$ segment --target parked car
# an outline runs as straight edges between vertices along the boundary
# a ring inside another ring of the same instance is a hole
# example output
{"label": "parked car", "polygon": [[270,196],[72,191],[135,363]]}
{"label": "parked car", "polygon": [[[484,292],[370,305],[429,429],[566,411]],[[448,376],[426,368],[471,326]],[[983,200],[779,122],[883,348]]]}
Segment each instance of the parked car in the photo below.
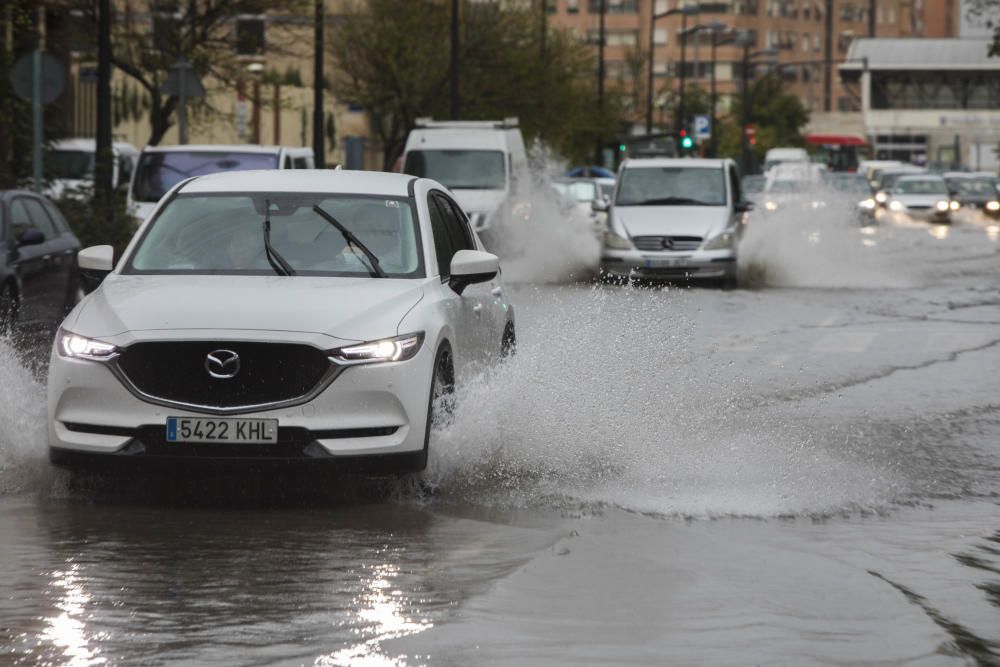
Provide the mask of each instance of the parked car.
{"label": "parked car", "polygon": [[[65,196],[77,196],[93,188],[96,156],[96,141],[91,138],[67,138],[54,141],[46,156],[47,180],[45,194],[55,200]],[[139,150],[134,146],[126,142],[112,142],[113,166],[112,182],[114,187],[123,191],[127,190],[139,156]]]}
{"label": "parked car", "polygon": [[392,173],[316,170],[304,172],[260,171],[215,174],[185,181],[168,192],[158,212],[144,223],[115,267],[110,246],[89,247],[79,254],[80,269],[107,275],[64,321],[54,344],[48,379],[50,461],[65,466],[164,460],[277,460],[308,465],[356,461],[394,471],[421,470],[427,463],[431,424],[451,411],[455,394],[475,370],[514,352],[514,311],[499,275],[499,258],[486,252],[451,193],[437,182]]}
{"label": "parked car", "polygon": [[950,201],[950,195],[945,181],[941,176],[928,174],[902,176],[896,180],[888,198],[887,208],[892,215],[944,224],[951,223],[951,212],[958,209],[957,202]]}
{"label": "parked car", "polygon": [[55,205],[44,197],[29,191],[9,190],[0,192],[0,333],[7,333],[15,326],[41,325],[53,327],[59,323],[71,307],[82,298],[76,264],[76,256],[80,249],[80,243]]}
{"label": "parked car", "polygon": [[952,201],[957,203],[957,207],[980,212],[988,217],[995,219],[1000,218],[1000,183],[996,177],[991,175],[977,175],[957,173],[945,173],[944,177],[950,193]]}
{"label": "parked car", "polygon": [[516,117],[501,121],[436,121],[421,118],[407,137],[404,153],[403,173],[434,179],[450,189],[478,232],[488,229],[494,224],[494,218],[510,204],[516,192],[518,175],[527,174],[527,158],[524,144]]}
{"label": "parked car", "polygon": [[607,230],[604,235],[601,262],[602,271],[608,276],[660,279],[713,279],[733,283],[736,279],[738,243],[742,235],[750,205],[744,198],[736,165],[729,159],[641,158],[625,160],[620,167],[615,198],[610,207]]}
{"label": "parked car", "polygon": [[173,146],[147,146],[142,151],[128,191],[128,208],[140,223],[152,214],[161,198],[173,187],[187,178],[219,172],[264,169],[309,169],[314,167],[312,148],[291,148],[278,146],[238,145],[177,145]]}

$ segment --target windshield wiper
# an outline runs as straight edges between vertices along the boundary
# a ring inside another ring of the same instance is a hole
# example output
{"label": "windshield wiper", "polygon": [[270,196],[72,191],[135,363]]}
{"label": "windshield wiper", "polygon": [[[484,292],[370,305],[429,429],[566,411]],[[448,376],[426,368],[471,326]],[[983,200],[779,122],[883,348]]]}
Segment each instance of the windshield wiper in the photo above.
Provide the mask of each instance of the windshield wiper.
{"label": "windshield wiper", "polygon": [[699,200],[685,197],[672,196],[668,197],[650,199],[639,202],[638,205],[686,205],[711,206],[715,204],[713,204]]}
{"label": "windshield wiper", "polygon": [[271,227],[270,216],[270,202],[269,199],[265,201],[265,217],[263,225],[265,252],[268,261],[277,275],[290,276],[296,273],[287,262],[272,246],[270,240],[270,231]]}
{"label": "windshield wiper", "polygon": [[370,273],[377,277],[383,278],[387,277],[385,272],[381,267],[378,259],[353,233],[318,205],[314,205],[313,210],[338,230],[344,237],[348,244],[356,247],[361,250],[369,261],[371,266]]}

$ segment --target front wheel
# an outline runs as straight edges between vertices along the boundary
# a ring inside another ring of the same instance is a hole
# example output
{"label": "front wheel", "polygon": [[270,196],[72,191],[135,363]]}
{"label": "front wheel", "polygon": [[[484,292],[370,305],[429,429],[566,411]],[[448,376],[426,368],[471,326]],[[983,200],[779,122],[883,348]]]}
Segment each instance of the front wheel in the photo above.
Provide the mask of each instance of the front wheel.
{"label": "front wheel", "polygon": [[421,471],[426,468],[429,456],[430,437],[432,429],[446,428],[452,424],[454,419],[456,395],[454,366],[451,347],[445,342],[437,353],[432,374],[426,423],[424,445],[423,450],[417,453],[413,460],[412,471]]}

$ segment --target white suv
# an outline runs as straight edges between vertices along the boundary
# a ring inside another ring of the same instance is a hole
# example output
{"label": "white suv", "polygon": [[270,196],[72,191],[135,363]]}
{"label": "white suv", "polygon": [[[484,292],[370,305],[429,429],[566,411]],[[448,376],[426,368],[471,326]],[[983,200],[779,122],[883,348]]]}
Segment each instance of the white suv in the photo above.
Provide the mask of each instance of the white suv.
{"label": "white suv", "polygon": [[[631,159],[622,162],[604,236],[601,263],[602,271],[606,276],[660,279],[713,279],[733,283],[736,279],[738,242],[742,235],[751,205],[744,199],[735,162],[726,159]],[[602,201],[594,201],[595,210],[608,209]]]}
{"label": "white suv", "polygon": [[311,170],[226,173],[186,180],[168,192],[157,213],[142,226],[113,271],[110,245],[81,251],[80,270],[107,273],[98,289],[86,297],[63,322],[52,351],[48,385],[50,460],[59,465],[189,459],[194,461],[247,459],[316,462],[360,458],[394,469],[420,470],[427,462],[430,425],[439,411],[449,411],[451,393],[476,368],[513,352],[514,316],[498,272],[500,260],[485,251],[450,193],[435,181],[386,173]]}

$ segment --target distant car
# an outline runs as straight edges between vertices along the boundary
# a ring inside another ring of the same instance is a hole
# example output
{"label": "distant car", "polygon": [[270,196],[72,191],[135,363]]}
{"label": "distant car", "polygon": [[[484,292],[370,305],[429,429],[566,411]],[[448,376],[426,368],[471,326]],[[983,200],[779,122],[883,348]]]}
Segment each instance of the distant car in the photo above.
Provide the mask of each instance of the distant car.
{"label": "distant car", "polygon": [[[96,141],[91,138],[67,138],[54,141],[46,156],[47,179],[45,194],[55,200],[65,196],[79,196],[93,187],[96,156]],[[136,147],[126,142],[113,142],[112,182],[115,188],[125,191],[128,187],[140,153]]]}
{"label": "distant car", "polygon": [[868,225],[875,222],[876,203],[870,195],[870,189],[867,178],[863,174],[838,172],[829,174],[825,179],[825,183],[833,199],[840,199],[842,204],[846,204],[849,214],[855,216],[861,225]]}
{"label": "distant car", "polygon": [[944,177],[950,193],[952,201],[957,202],[959,207],[969,210],[978,211],[991,218],[996,219],[1000,218],[1000,184],[996,176],[969,175],[963,174],[945,174]]}
{"label": "distant car", "polygon": [[912,165],[904,165],[883,169],[876,169],[872,171],[873,176],[869,183],[872,189],[872,197],[875,201],[877,206],[884,209],[888,201],[890,192],[893,188],[896,181],[905,176],[928,173],[924,168]]}
{"label": "distant car", "polygon": [[745,215],[752,207],[744,198],[735,162],[727,159],[638,158],[625,160],[620,167],[615,198],[610,207],[607,231],[604,235],[601,263],[603,274],[613,277],[633,276],[652,279],[712,279],[734,284],[737,276],[737,249],[745,224]]}
{"label": "distant car", "polygon": [[762,175],[745,175],[742,179],[742,183],[744,194],[748,195],[755,195],[763,192],[766,184],[766,177]]}
{"label": "distant car", "polygon": [[810,160],[808,152],[804,148],[782,147],[769,149],[765,156],[765,162],[764,169],[765,173],[769,172],[778,165],[788,164],[801,165],[810,165]]}
{"label": "distant car", "polygon": [[0,191],[0,332],[7,333],[15,326],[39,325],[53,327],[59,323],[69,309],[83,297],[76,267],[76,256],[80,249],[80,243],[55,205],[45,197],[26,191]]}
{"label": "distant car", "polygon": [[432,422],[448,417],[456,394],[475,371],[514,352],[514,312],[499,274],[499,258],[486,252],[452,195],[437,182],[398,174],[357,171],[310,170],[221,173],[184,181],[169,192],[158,212],[144,223],[116,265],[109,245],[88,248],[79,253],[80,270],[107,276],[66,318],[55,340],[48,376],[48,435],[51,462],[68,467],[158,461],[271,461],[309,466],[361,463],[389,471],[418,471],[426,466]]}
{"label": "distant car", "polygon": [[941,176],[928,174],[902,176],[896,180],[888,197],[887,208],[891,215],[943,224],[951,223],[951,213],[958,208],[957,202],[952,202],[946,182]]}
{"label": "distant car", "polygon": [[162,197],[177,184],[191,177],[221,172],[263,169],[310,169],[314,166],[312,148],[290,148],[279,146],[239,145],[196,145],[186,144],[171,146],[147,146],[141,152],[136,170],[130,184],[128,194],[128,209],[140,223],[152,214]]}

